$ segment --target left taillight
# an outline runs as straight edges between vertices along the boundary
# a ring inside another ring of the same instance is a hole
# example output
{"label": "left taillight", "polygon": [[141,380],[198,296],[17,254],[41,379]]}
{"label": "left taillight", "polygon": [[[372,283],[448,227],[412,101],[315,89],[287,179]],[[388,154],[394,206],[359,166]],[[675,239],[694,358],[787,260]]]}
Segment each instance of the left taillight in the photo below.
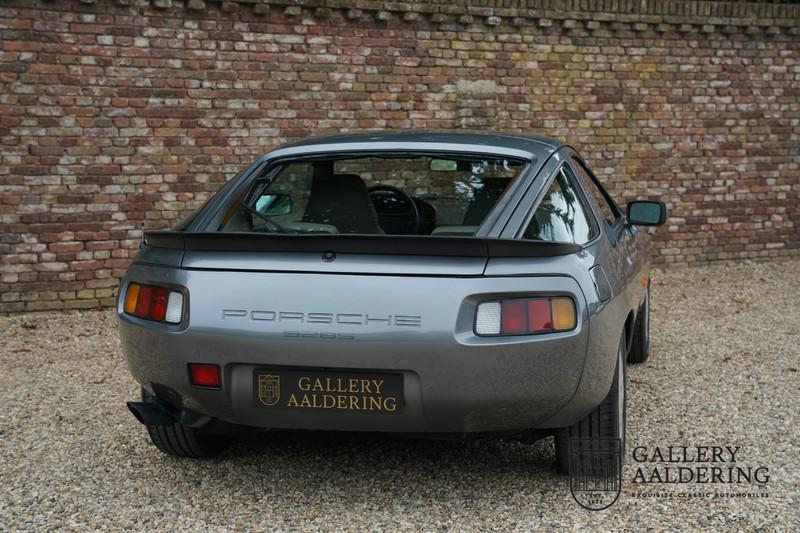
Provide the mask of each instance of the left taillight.
{"label": "left taillight", "polygon": [[143,319],[174,324],[180,323],[183,317],[184,298],[181,292],[161,287],[136,283],[130,283],[127,288],[123,305],[124,313]]}

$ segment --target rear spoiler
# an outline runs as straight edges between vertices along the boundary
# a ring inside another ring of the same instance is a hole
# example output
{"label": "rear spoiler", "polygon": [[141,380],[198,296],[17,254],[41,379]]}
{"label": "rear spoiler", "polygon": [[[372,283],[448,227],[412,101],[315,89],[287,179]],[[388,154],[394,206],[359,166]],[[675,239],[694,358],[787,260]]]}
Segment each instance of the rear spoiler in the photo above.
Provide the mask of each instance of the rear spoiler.
{"label": "rear spoiler", "polygon": [[565,255],[579,251],[583,248],[576,244],[476,237],[384,235],[316,234],[307,235],[287,234],[160,231],[148,231],[144,233],[145,244],[150,247],[197,251],[272,252],[301,252],[399,255],[467,257],[549,257]]}

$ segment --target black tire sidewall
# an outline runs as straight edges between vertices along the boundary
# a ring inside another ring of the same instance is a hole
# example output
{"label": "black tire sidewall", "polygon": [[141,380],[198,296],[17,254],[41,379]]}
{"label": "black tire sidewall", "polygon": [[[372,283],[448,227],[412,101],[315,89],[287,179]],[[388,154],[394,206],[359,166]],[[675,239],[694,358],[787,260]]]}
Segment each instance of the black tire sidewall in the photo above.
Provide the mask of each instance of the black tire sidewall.
{"label": "black tire sidewall", "polygon": [[642,351],[646,358],[649,354],[650,332],[650,319],[649,315],[650,309],[650,283],[648,282],[642,318]]}
{"label": "black tire sidewall", "polygon": [[630,350],[627,356],[627,362],[634,364],[642,363],[646,361],[649,356],[650,306],[650,284],[648,283],[645,299],[640,307],[634,324]]}
{"label": "black tire sidewall", "polygon": [[[161,452],[172,456],[198,459],[212,457],[226,448],[229,443],[229,439],[215,435],[204,435],[194,428],[177,423],[167,426],[145,425],[151,441]],[[154,402],[154,397],[142,387],[142,400],[146,402]]]}
{"label": "black tire sidewall", "polygon": [[[616,404],[616,417],[614,431],[614,435],[597,435],[602,438],[609,437],[618,437],[621,442],[622,452],[624,456],[626,437],[627,407],[627,377],[625,355],[625,344],[623,340],[618,351],[617,364],[611,390],[609,392],[609,396],[616,392],[610,400]],[[619,380],[623,381],[621,387],[619,385]],[[621,392],[621,400],[619,397]]]}
{"label": "black tire sidewall", "polygon": [[[624,335],[620,341],[617,352],[615,372],[609,392],[602,402],[591,411],[585,418],[570,426],[556,430],[555,437],[556,458],[559,469],[563,472],[569,472],[569,451],[570,439],[574,437],[607,439],[608,438],[619,438],[623,463],[625,458],[627,430],[627,384],[626,345]],[[596,421],[603,419],[603,412],[607,410],[613,404],[613,422],[609,424],[601,424]]]}

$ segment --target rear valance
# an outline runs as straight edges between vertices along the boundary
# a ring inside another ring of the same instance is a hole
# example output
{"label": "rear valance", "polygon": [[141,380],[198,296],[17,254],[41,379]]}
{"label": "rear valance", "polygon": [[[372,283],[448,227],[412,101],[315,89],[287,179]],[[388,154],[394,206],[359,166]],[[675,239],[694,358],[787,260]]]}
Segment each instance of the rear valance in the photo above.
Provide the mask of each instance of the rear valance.
{"label": "rear valance", "polygon": [[582,250],[579,245],[549,242],[470,237],[404,236],[365,235],[300,235],[208,232],[204,233],[194,233],[174,231],[145,231],[145,242],[148,246],[193,251],[274,252],[324,252],[364,254],[462,257],[547,257],[565,255]]}

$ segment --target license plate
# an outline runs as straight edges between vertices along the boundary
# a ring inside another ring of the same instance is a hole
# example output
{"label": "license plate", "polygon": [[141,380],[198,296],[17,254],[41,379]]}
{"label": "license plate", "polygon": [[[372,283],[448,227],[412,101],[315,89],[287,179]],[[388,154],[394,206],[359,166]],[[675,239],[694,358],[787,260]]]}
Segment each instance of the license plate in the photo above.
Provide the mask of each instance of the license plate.
{"label": "license plate", "polygon": [[403,408],[403,375],[362,372],[292,370],[269,368],[259,368],[254,371],[254,390],[256,404],[264,408],[294,410],[316,410],[336,412],[385,414],[398,414]]}

